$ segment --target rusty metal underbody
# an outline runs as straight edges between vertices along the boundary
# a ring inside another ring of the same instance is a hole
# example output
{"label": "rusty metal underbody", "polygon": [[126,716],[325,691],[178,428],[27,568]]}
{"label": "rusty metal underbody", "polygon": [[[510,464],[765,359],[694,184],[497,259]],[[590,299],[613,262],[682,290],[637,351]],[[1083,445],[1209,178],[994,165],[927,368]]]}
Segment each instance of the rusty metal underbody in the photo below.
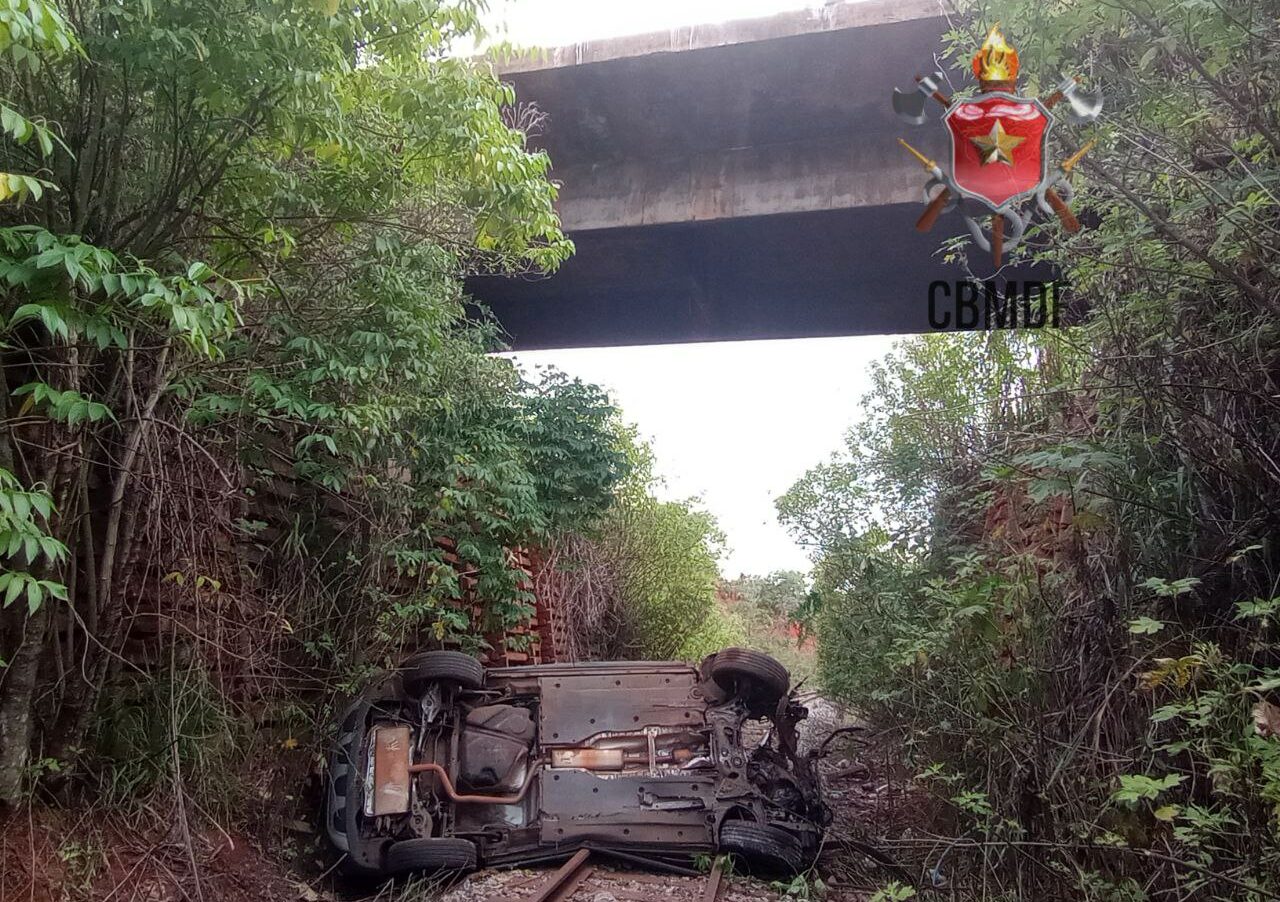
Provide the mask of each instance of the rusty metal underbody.
{"label": "rusty metal underbody", "polygon": [[713,851],[720,822],[732,812],[762,822],[783,821],[798,831],[809,830],[820,802],[815,781],[794,751],[794,724],[805,712],[785,698],[774,718],[775,747],[744,749],[741,734],[745,711],[724,699],[695,666],[677,663],[604,663],[507,668],[487,671],[484,689],[458,695],[436,689],[420,700],[395,697],[393,683],[380,690],[392,696],[371,707],[364,808],[376,834],[396,840],[416,836],[458,836],[474,841],[485,864],[533,860],[573,848],[614,846],[690,853]]}

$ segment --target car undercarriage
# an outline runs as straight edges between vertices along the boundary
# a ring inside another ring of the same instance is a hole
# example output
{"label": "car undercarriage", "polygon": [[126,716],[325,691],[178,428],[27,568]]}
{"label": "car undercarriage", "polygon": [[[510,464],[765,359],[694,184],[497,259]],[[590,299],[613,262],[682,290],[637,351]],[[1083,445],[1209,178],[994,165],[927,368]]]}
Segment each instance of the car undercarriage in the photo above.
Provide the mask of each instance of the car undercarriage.
{"label": "car undercarriage", "polygon": [[351,872],[378,875],[522,864],[564,857],[583,847],[667,859],[727,851],[760,870],[795,873],[809,866],[828,820],[812,758],[798,753],[796,727],[808,712],[792,698],[787,670],[767,655],[747,649],[725,649],[696,666],[677,662],[602,662],[485,669],[471,657],[452,651],[423,652],[408,659],[398,670],[370,683],[343,715],[329,764],[327,832]]}

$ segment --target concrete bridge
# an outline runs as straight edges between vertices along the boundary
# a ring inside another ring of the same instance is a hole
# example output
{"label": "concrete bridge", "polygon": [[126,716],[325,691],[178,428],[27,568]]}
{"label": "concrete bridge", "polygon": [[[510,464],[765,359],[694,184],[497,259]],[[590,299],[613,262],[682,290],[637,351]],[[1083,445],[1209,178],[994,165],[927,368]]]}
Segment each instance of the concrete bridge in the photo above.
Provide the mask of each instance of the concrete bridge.
{"label": "concrete bridge", "polygon": [[551,278],[474,279],[470,291],[493,308],[519,349],[926,331],[927,288],[931,280],[958,276],[935,255],[942,236],[961,232],[958,218],[944,217],[931,235],[914,232],[925,174],[896,142],[902,135],[938,159],[946,147],[942,127],[912,129],[894,116],[889,103],[891,87],[906,83],[939,52],[946,23],[937,0],[845,2],[765,18],[578,44],[508,61],[498,67],[521,101],[536,104],[549,118],[534,143],[548,150],[561,191],[559,212],[578,254]]}

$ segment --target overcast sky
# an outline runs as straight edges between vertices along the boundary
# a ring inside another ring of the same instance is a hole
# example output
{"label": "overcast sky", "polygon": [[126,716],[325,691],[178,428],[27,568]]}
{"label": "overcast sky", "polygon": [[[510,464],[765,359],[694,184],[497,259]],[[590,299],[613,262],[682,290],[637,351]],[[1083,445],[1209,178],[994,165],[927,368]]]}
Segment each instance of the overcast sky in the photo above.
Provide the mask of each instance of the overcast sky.
{"label": "overcast sky", "polygon": [[[858,400],[867,388],[867,364],[888,351],[892,338],[866,337],[529,352],[514,355],[522,366],[549,365],[608,388],[625,415],[652,442],[667,498],[699,496],[728,536],[729,550],[721,565],[726,576],[788,568],[808,570],[808,558],[777,522],[773,501],[807,469],[833,452],[859,412]],[[617,0],[497,0],[492,18],[506,23],[508,40],[520,46],[552,47],[598,38],[653,31],[679,26],[754,17],[823,3],[800,0],[648,0],[642,3]]]}

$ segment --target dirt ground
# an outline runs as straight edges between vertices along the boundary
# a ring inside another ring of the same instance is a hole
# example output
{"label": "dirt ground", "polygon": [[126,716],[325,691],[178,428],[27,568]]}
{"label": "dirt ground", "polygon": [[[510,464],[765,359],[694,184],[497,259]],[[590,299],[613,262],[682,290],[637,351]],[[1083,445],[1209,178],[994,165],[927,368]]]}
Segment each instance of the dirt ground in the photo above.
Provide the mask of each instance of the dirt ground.
{"label": "dirt ground", "polygon": [[163,829],[158,819],[148,829],[138,824],[114,824],[100,813],[73,818],[60,811],[15,812],[0,820],[0,902],[187,902],[260,902],[264,900],[318,902],[323,896],[255,847],[247,837],[214,829],[192,836],[189,844],[181,829]]}
{"label": "dirt ground", "polygon": [[[644,873],[597,864],[589,875],[570,897],[575,902],[701,902],[709,882],[706,876],[690,877]],[[485,902],[498,899],[520,902],[531,899],[552,871],[515,870],[479,872],[445,893],[439,902]],[[736,876],[726,879],[719,895],[719,902],[775,902],[780,898],[777,889],[761,881]]]}

